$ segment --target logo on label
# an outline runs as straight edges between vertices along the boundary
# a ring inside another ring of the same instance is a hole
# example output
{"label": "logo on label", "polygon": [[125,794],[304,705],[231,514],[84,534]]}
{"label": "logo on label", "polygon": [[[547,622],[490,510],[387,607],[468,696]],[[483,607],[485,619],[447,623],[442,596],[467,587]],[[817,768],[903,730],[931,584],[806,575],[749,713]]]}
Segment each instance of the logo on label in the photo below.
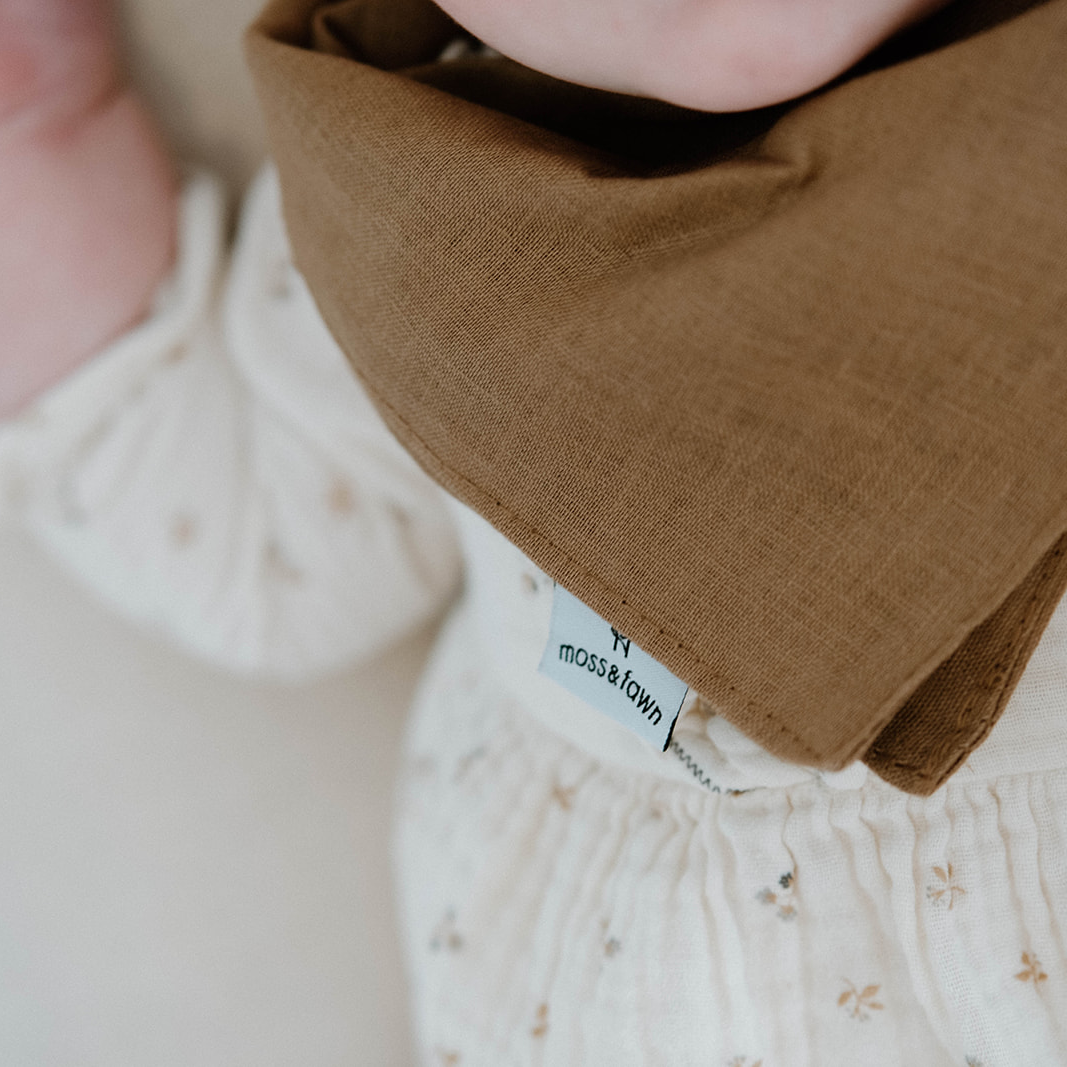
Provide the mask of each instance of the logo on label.
{"label": "logo on label", "polygon": [[672,732],[688,687],[661,664],[558,584],[555,588],[549,637],[538,670],[578,697],[627,727],[664,752],[669,746]]}

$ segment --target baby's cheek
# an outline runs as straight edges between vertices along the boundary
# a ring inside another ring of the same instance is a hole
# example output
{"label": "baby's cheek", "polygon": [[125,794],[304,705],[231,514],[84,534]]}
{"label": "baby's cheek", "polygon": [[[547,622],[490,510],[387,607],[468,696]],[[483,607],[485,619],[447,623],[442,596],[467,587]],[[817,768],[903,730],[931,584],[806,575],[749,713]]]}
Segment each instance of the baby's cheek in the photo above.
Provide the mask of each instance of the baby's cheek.
{"label": "baby's cheek", "polygon": [[640,75],[664,13],[693,0],[440,0],[440,4],[455,20],[497,51],[527,66],[566,81],[619,92],[645,94]]}
{"label": "baby's cheek", "polygon": [[18,43],[11,44],[0,40],[0,122],[33,97],[38,78],[39,65],[33,52]]}
{"label": "baby's cheek", "polygon": [[903,26],[946,4],[945,0],[631,0],[440,0],[440,5],[462,25],[503,54],[555,77],[594,87],[658,98],[680,105],[710,111],[736,111],[778,103],[805,94],[839,75]]}

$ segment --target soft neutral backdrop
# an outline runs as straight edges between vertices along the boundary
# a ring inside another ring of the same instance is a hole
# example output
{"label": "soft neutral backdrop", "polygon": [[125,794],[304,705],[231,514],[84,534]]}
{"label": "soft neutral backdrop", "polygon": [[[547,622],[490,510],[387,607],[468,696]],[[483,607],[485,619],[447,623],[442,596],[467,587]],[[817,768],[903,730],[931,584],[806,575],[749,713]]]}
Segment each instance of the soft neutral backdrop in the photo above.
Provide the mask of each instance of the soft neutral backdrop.
{"label": "soft neutral backdrop", "polygon": [[[16,1067],[393,1067],[412,1063],[388,872],[389,807],[404,708],[429,644],[426,631],[371,666],[302,690],[243,683],[189,659],[106,613],[23,536],[0,532],[0,1064]],[[123,6],[134,76],[161,115],[181,156],[214,166],[238,191],[263,156],[263,134],[240,52],[240,32],[258,8],[257,0],[130,0]]]}
{"label": "soft neutral backdrop", "polygon": [[244,65],[241,44],[242,33],[267,0],[118,0],[123,16],[130,74],[162,121],[176,150],[183,158],[211,165],[237,188],[247,181],[266,152],[265,136],[250,79]]}

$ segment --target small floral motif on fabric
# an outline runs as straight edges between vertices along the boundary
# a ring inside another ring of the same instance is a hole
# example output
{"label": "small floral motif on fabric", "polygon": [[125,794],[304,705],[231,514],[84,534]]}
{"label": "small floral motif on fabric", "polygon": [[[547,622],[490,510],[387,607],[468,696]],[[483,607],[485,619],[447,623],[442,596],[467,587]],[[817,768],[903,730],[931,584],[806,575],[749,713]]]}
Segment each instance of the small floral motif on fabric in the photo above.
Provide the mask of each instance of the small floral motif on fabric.
{"label": "small floral motif on fabric", "polygon": [[789,871],[779,877],[776,889],[765,887],[756,894],[756,899],[762,904],[776,907],[779,919],[786,921],[791,921],[796,918],[798,912],[794,896],[796,878],[794,871]]}
{"label": "small floral motif on fabric", "polygon": [[352,514],[356,509],[356,497],[354,489],[349,482],[341,478],[337,478],[330,487],[327,494],[327,506],[332,513],[338,516],[346,516]]}
{"label": "small floral motif on fabric", "polygon": [[871,1012],[884,1010],[884,1005],[875,999],[880,988],[880,984],[870,984],[859,990],[851,981],[845,980],[847,988],[840,994],[837,1002],[839,1007],[843,1008],[851,1018],[861,1021],[869,1021]]}
{"label": "small floral motif on fabric", "polygon": [[727,1062],[726,1067],[763,1067],[763,1062],[762,1058],[754,1061],[750,1061],[747,1056],[741,1055],[734,1057]]}
{"label": "small floral motif on fabric", "polygon": [[453,1050],[448,1050],[438,1047],[435,1051],[440,1067],[458,1067],[462,1063],[460,1052]]}
{"label": "small floral motif on fabric", "polygon": [[965,1067],[984,1067],[984,1063],[975,1056],[969,1055],[965,1057]]}
{"label": "small floral motif on fabric", "polygon": [[429,944],[431,950],[436,952],[441,951],[458,952],[464,948],[464,940],[457,927],[455,911],[450,909],[434,929]]}
{"label": "small floral motif on fabric", "polygon": [[570,811],[576,791],[576,787],[571,787],[565,788],[557,782],[553,785],[552,792],[552,799],[565,811]]}
{"label": "small floral motif on fabric", "polygon": [[547,1003],[541,1003],[538,1007],[536,1011],[534,1024],[531,1028],[531,1036],[535,1038],[542,1038],[548,1033],[548,1021],[549,1007]]}
{"label": "small floral motif on fabric", "polygon": [[927,887],[927,897],[936,905],[946,907],[948,911],[953,909],[959,897],[966,895],[966,890],[959,884],[951,864],[946,863],[944,867],[934,865],[932,871],[937,881]]}
{"label": "small floral motif on fabric", "polygon": [[622,949],[622,944],[620,940],[609,933],[610,922],[607,918],[600,921],[600,927],[604,956],[610,958],[618,954]]}
{"label": "small floral motif on fabric", "polygon": [[187,514],[181,513],[174,517],[170,526],[170,541],[176,548],[183,549],[189,547],[197,537],[198,531],[198,524],[193,517]]}
{"label": "small floral motif on fabric", "polygon": [[1024,951],[1020,956],[1025,969],[1015,974],[1015,978],[1020,981],[1033,983],[1035,988],[1040,988],[1040,984],[1048,980],[1048,975],[1043,970],[1039,959],[1030,952]]}
{"label": "small floral motif on fabric", "polygon": [[464,779],[472,767],[481,759],[485,757],[487,750],[485,745],[480,745],[465,754],[457,761],[453,777],[453,783],[459,783]]}

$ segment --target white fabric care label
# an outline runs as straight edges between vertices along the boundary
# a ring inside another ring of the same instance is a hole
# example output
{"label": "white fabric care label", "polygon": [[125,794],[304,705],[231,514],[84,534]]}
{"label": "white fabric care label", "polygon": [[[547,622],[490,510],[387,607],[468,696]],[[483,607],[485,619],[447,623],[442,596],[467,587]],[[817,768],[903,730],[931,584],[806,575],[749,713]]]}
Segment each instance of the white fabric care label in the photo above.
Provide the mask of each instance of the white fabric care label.
{"label": "white fabric care label", "polygon": [[688,686],[661,664],[562,587],[555,584],[549,636],[538,670],[579,698],[628,728],[662,751],[666,751]]}

